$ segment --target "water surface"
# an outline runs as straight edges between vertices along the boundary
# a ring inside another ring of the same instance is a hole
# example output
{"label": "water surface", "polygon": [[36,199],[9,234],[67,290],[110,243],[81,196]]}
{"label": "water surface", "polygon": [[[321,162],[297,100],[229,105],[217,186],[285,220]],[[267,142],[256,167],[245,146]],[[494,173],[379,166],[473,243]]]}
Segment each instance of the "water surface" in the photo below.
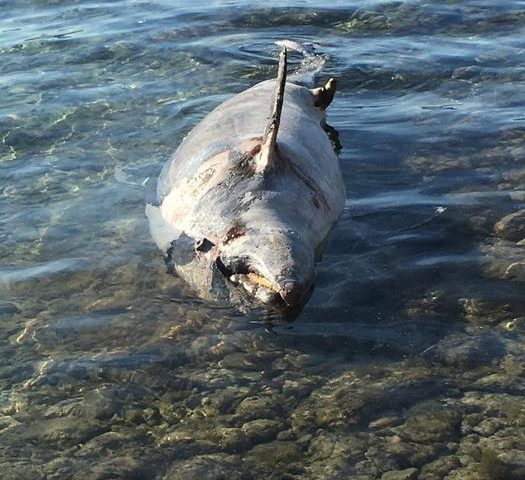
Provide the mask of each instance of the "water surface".
{"label": "water surface", "polygon": [[[522,1],[334,1],[327,5],[310,1],[276,1],[267,6],[251,1],[172,1],[3,0],[0,16],[0,388],[1,470],[5,479],[378,479],[382,478],[457,479],[524,478],[525,372],[524,236],[519,217],[506,216],[525,210],[524,5]],[[164,162],[199,119],[228,97],[276,74],[277,41],[286,38],[313,44],[329,58],[320,79],[336,76],[339,89],[328,119],[339,132],[343,148],[340,157],[347,190],[346,209],[320,266],[315,293],[295,323],[275,322],[270,334],[261,310],[242,310],[200,302],[181,281],[166,274],[162,258],[149,236],[144,207]]]}

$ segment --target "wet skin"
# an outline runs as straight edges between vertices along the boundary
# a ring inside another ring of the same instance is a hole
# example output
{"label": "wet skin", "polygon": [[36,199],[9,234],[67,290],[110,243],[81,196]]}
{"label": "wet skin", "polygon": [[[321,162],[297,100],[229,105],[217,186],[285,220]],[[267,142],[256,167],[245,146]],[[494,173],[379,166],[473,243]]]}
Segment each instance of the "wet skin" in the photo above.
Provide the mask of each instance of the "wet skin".
{"label": "wet skin", "polygon": [[260,172],[257,165],[275,85],[275,80],[262,82],[232,98],[215,109],[193,129],[164,168],[158,183],[159,207],[147,206],[152,235],[162,251],[166,252],[170,268],[186,280],[202,298],[231,298],[231,285],[240,286],[259,302],[290,308],[304,305],[312,291],[315,277],[315,263],[320,257],[328,234],[341,213],[344,205],[344,189],[338,160],[325,129],[325,104],[320,104],[319,89],[313,90],[290,82],[286,83],[282,116],[272,168]]}

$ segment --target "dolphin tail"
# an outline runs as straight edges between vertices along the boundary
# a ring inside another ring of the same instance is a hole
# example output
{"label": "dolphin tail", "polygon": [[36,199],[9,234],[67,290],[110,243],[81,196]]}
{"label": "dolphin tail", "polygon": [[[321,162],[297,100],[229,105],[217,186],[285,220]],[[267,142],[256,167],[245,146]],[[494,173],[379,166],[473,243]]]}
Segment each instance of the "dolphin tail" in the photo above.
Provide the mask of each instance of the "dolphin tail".
{"label": "dolphin tail", "polygon": [[311,91],[314,96],[315,100],[315,106],[320,108],[324,111],[329,106],[333,99],[336,91],[336,81],[334,78],[330,78],[323,87],[319,87],[312,90]]}
{"label": "dolphin tail", "polygon": [[322,87],[314,88],[316,77],[322,70],[329,57],[323,54],[315,53],[315,46],[311,44],[305,44],[292,40],[280,40],[275,43],[283,48],[300,53],[303,57],[299,68],[294,74],[288,76],[287,81],[293,83],[303,86],[310,89],[315,98],[315,105],[323,110],[327,108],[333,100],[336,89],[336,82],[334,78],[330,78]]}
{"label": "dolphin tail", "polygon": [[283,104],[286,80],[287,60],[287,48],[284,46],[280,54],[278,72],[274,94],[274,98],[272,112],[265,130],[259,155],[256,161],[256,172],[262,173],[271,168],[274,162],[277,135],[279,128]]}
{"label": "dolphin tail", "polygon": [[309,88],[313,88],[316,83],[316,79],[323,69],[329,57],[324,54],[315,52],[317,45],[311,44],[304,44],[293,40],[286,39],[274,42],[281,47],[285,47],[290,52],[298,52],[302,57],[298,68],[296,71],[289,75],[287,81],[293,83]]}

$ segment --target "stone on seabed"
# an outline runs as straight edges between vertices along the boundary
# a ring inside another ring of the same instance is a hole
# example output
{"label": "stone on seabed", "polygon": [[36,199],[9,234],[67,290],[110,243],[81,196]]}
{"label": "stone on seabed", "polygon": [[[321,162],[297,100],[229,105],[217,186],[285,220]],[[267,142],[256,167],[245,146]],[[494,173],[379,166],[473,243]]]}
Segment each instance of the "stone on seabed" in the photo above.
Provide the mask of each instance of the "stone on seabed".
{"label": "stone on seabed", "polygon": [[284,441],[274,441],[274,442],[258,445],[248,452],[245,458],[245,461],[260,467],[268,467],[269,465],[280,464],[284,464],[288,465],[298,461],[302,458],[302,454],[296,443]]}
{"label": "stone on seabed", "polygon": [[228,479],[229,480],[241,480],[245,477],[235,463],[230,461],[230,457],[223,454],[218,454],[214,455],[197,456],[187,460],[176,462],[170,467],[164,476],[162,480],[186,480],[195,479],[218,480]]}
{"label": "stone on seabed", "polygon": [[494,230],[497,235],[509,241],[518,242],[525,239],[525,209],[517,211],[504,217],[495,224]]}
{"label": "stone on seabed", "polygon": [[413,480],[417,478],[418,469],[414,468],[409,468],[404,470],[397,470],[386,472],[381,476],[381,480]]}
{"label": "stone on seabed", "polygon": [[521,480],[525,478],[525,453],[523,450],[513,449],[512,450],[506,451],[502,453],[498,456],[499,461],[507,468],[509,480]]}

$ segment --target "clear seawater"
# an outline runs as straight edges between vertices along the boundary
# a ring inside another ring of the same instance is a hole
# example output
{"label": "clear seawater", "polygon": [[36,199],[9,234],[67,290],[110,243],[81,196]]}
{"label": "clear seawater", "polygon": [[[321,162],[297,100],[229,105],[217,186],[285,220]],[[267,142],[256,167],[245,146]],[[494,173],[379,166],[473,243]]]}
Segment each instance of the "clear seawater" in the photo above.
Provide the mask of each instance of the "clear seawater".
{"label": "clear seawater", "polygon": [[[440,1],[314,1],[23,0],[0,0],[0,472],[1,479],[164,479],[516,479],[525,478],[525,276],[523,218],[516,213],[525,210],[525,2],[516,0]],[[275,321],[271,333],[260,309],[244,310],[200,302],[182,282],[166,273],[162,257],[150,238],[144,208],[159,172],[180,141],[204,115],[228,97],[276,74],[277,39],[314,43],[328,59],[320,78],[337,77],[339,90],[329,112],[329,121],[339,132],[343,148],[340,157],[347,190],[346,209],[318,271],[316,289],[308,305],[293,323]]]}

